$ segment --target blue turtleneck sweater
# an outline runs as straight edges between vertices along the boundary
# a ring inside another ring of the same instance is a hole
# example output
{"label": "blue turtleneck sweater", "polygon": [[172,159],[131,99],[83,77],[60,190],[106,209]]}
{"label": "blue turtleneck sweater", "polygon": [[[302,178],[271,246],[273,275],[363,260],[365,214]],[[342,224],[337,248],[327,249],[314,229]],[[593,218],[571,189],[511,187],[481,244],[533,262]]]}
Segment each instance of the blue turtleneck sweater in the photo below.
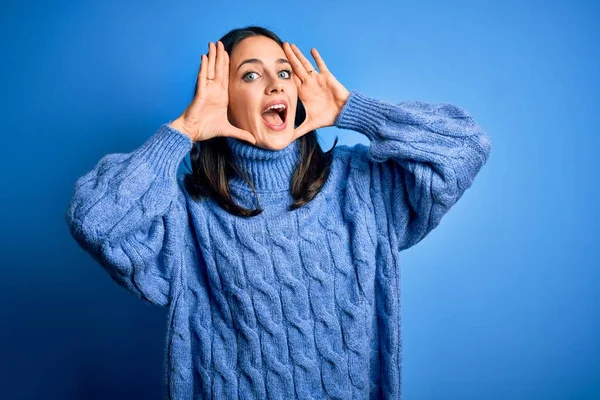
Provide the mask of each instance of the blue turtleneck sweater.
{"label": "blue turtleneck sweater", "polygon": [[[177,174],[179,164],[193,146],[189,137],[165,124],[141,146],[129,154],[106,154],[93,169],[78,180],[65,218],[76,241],[100,263],[117,283],[146,301],[169,308],[165,354],[165,380],[168,399],[344,399],[401,398],[400,273],[399,253],[422,240],[466,191],[490,155],[490,139],[465,110],[452,105],[405,102],[394,105],[353,92],[334,123],[339,128],[356,130],[367,136],[371,145],[336,146],[330,175],[318,195],[306,205],[294,211],[286,210],[291,200],[289,184],[300,154],[296,141],[280,151],[266,150],[232,138],[226,138],[238,162],[249,171],[265,212],[251,219],[230,215],[210,199],[192,200]],[[254,209],[254,195],[245,181],[236,178],[229,182],[236,203]]]}

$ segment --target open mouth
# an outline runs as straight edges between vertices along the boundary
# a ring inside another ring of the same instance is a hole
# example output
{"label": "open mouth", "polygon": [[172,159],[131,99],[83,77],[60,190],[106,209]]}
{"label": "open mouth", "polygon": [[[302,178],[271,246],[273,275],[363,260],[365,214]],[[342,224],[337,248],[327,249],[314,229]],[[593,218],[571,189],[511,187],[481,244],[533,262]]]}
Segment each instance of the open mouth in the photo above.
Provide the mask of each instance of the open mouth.
{"label": "open mouth", "polygon": [[262,117],[265,122],[270,126],[282,126],[285,124],[287,115],[287,107],[282,104],[272,106],[262,113]]}

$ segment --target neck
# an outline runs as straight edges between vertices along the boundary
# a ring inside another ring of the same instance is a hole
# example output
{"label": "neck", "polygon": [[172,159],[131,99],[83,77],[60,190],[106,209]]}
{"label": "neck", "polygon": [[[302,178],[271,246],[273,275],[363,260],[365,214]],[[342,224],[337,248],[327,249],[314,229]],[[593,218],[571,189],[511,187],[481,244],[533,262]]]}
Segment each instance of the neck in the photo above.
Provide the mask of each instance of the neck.
{"label": "neck", "polygon": [[[256,190],[260,192],[277,192],[289,190],[294,171],[300,158],[299,142],[296,140],[289,144],[286,148],[279,150],[269,150],[258,147],[241,140],[235,138],[227,137],[226,139],[230,148],[236,164],[246,173],[251,180]],[[242,189],[251,190],[245,180],[238,176],[236,176],[230,180],[230,187],[237,189]]]}

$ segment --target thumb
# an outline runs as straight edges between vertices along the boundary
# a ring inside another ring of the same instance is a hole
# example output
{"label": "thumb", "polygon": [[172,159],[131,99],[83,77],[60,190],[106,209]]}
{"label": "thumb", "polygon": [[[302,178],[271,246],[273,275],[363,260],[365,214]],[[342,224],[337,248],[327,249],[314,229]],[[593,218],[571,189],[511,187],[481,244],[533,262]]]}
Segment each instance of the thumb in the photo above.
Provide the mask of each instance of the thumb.
{"label": "thumb", "polygon": [[225,136],[233,137],[240,140],[246,141],[254,145],[256,144],[256,140],[254,136],[250,132],[231,126],[229,130],[225,132]]}
{"label": "thumb", "polygon": [[295,128],[294,133],[294,140],[298,138],[315,129],[317,127],[313,127],[313,125],[309,120],[305,120],[302,124]]}

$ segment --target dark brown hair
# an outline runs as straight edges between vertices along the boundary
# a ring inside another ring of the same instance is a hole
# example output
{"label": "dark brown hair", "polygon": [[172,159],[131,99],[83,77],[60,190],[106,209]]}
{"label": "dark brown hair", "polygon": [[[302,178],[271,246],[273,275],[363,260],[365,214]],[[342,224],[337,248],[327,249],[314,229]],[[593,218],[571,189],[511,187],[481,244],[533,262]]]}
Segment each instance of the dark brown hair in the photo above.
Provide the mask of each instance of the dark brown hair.
{"label": "dark brown hair", "polygon": [[[210,197],[222,208],[234,216],[251,217],[260,214],[263,210],[259,208],[252,210],[246,209],[238,205],[233,201],[229,188],[229,179],[237,174],[247,182],[254,193],[258,203],[258,195],[251,180],[241,168],[235,164],[226,137],[216,137],[200,142],[194,142],[190,155],[191,165],[190,172],[185,174],[184,179],[185,186],[192,198],[198,200],[204,197]],[[290,185],[291,196],[294,200],[288,210],[297,209],[310,201],[317,195],[327,179],[333,158],[333,150],[338,140],[337,136],[331,149],[324,153],[318,142],[316,130],[313,130],[297,139],[300,152],[300,161],[293,175]],[[283,42],[275,33],[265,28],[256,26],[250,26],[231,30],[220,39],[229,55],[237,43],[248,37],[260,35],[270,38],[283,47]],[[305,109],[299,98],[294,122],[295,127],[300,125],[306,117]]]}

